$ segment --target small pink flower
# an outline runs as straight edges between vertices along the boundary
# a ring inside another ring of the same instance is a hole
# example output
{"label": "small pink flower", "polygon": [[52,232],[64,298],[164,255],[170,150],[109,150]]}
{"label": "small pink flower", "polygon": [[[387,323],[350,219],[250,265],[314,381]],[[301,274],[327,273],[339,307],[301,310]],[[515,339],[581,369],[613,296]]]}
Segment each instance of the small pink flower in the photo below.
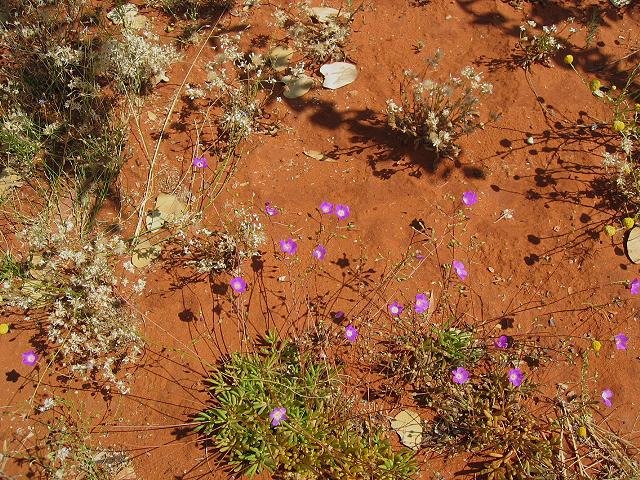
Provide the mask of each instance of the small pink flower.
{"label": "small pink flower", "polygon": [[280,243],[281,251],[286,254],[291,255],[295,254],[297,251],[297,243],[291,238],[290,238],[285,241],[286,240],[280,240]]}
{"label": "small pink flower", "polygon": [[200,169],[206,168],[209,166],[205,157],[195,157],[192,163],[194,167]]}
{"label": "small pink flower", "polygon": [[345,330],[345,338],[351,342],[355,342],[359,334],[357,329],[352,325],[348,325]]}
{"label": "small pink flower", "polygon": [[640,281],[637,277],[631,282],[630,287],[630,292],[632,295],[636,295],[640,294]]}
{"label": "small pink flower", "polygon": [[453,382],[458,384],[462,384],[466,383],[469,379],[470,375],[468,371],[462,367],[458,367],[458,368],[452,371],[452,377]]}
{"label": "small pink flower", "polygon": [[509,370],[508,375],[509,382],[516,387],[519,387],[522,383],[524,379],[524,375],[520,368],[515,368],[517,369],[513,369]]}
{"label": "small pink flower", "polygon": [[328,202],[324,201],[320,204],[319,208],[322,214],[329,214],[333,213],[333,204],[332,204]]}
{"label": "small pink flower", "polygon": [[318,245],[313,251],[312,253],[313,257],[317,259],[318,260],[323,260],[327,254],[327,250],[322,245]]}
{"label": "small pink flower", "polygon": [[265,213],[269,216],[274,216],[279,214],[279,210],[275,207],[270,204],[270,202],[266,202],[265,205]]}
{"label": "small pink flower", "polygon": [[393,303],[388,306],[389,311],[393,317],[398,316],[402,313],[404,309],[403,306],[396,301],[393,302]]}
{"label": "small pink flower", "polygon": [[627,346],[628,338],[624,333],[620,333],[614,337],[615,341],[616,349],[621,350],[627,350]]}
{"label": "small pink flower", "polygon": [[476,193],[472,191],[465,191],[462,197],[463,205],[470,206],[478,202],[478,197]]}
{"label": "small pink flower", "polygon": [[428,310],[429,306],[430,306],[430,302],[426,294],[422,293],[418,293],[420,294],[416,294],[415,305],[415,311],[417,314],[421,314]]}
{"label": "small pink flower", "polygon": [[504,349],[508,348],[508,337],[504,335],[501,335],[494,343],[495,347],[500,349]]}
{"label": "small pink flower", "polygon": [[339,204],[335,206],[335,213],[337,217],[341,220],[348,218],[350,215],[350,210],[349,206],[345,205],[341,205]]}
{"label": "small pink flower", "polygon": [[31,367],[35,366],[39,357],[33,350],[29,350],[29,351],[22,353],[22,363],[26,365]]}
{"label": "small pink flower", "polygon": [[288,419],[286,413],[286,408],[282,407],[276,407],[270,412],[269,417],[271,420],[271,425],[275,427],[280,425],[281,422]]}
{"label": "small pink flower", "polygon": [[602,391],[601,396],[603,402],[607,407],[611,407],[612,403],[611,399],[613,398],[614,394],[610,389],[606,389]]}
{"label": "small pink flower", "polygon": [[246,282],[240,277],[234,277],[230,282],[231,287],[235,292],[240,293],[244,292],[246,290],[247,286]]}
{"label": "small pink flower", "polygon": [[452,263],[452,267],[458,277],[463,281],[465,280],[468,274],[468,273],[465,268],[465,266],[462,262],[455,260]]}

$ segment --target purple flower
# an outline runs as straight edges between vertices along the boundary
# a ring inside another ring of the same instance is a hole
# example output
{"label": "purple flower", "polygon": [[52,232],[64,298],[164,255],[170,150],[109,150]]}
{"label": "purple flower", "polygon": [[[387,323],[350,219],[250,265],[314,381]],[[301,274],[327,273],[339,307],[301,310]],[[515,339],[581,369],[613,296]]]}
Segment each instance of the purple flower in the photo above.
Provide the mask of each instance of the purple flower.
{"label": "purple flower", "polygon": [[313,257],[317,259],[318,260],[322,260],[325,258],[327,251],[322,245],[318,245],[313,251],[312,253]]}
{"label": "purple flower", "polygon": [[265,213],[269,216],[274,216],[279,214],[279,210],[275,207],[270,204],[270,202],[265,202]]}
{"label": "purple flower", "polygon": [[468,274],[463,263],[459,261],[455,260],[452,262],[452,266],[455,272],[460,279],[460,280],[464,281],[466,278]]}
{"label": "purple flower", "polygon": [[330,202],[323,201],[320,205],[319,210],[324,214],[329,214],[333,213],[333,204],[329,203]]}
{"label": "purple flower", "polygon": [[245,281],[240,277],[234,277],[230,282],[231,287],[235,292],[240,293],[244,292],[246,289],[247,285]]}
{"label": "purple flower", "polygon": [[504,349],[508,348],[509,341],[507,336],[503,335],[502,334],[494,343],[495,348]]}
{"label": "purple flower", "polygon": [[508,375],[509,382],[516,387],[519,387],[522,383],[524,379],[524,375],[520,368],[517,368],[509,370]]}
{"label": "purple flower", "polygon": [[32,367],[36,364],[39,357],[33,350],[29,350],[29,351],[22,353],[22,363],[28,366]]}
{"label": "purple flower", "polygon": [[279,426],[282,421],[287,420],[286,412],[286,408],[282,407],[276,407],[270,412],[269,417],[271,420],[271,425],[275,427],[275,426]]}
{"label": "purple flower", "polygon": [[415,301],[415,311],[417,314],[421,314],[428,310],[428,309],[430,305],[429,299],[428,299],[426,294],[422,293],[418,293],[420,294],[416,294]]}
{"label": "purple flower", "polygon": [[200,169],[206,168],[209,166],[205,157],[195,157],[192,163],[194,167]]}
{"label": "purple flower", "polygon": [[280,240],[280,244],[281,250],[284,253],[291,255],[295,254],[297,251],[297,243],[291,238],[290,238],[285,241],[286,240]]}
{"label": "purple flower", "polygon": [[627,344],[628,338],[624,333],[620,333],[614,337],[615,341],[616,349],[621,350],[627,350]]}
{"label": "purple flower", "polygon": [[389,311],[392,315],[393,316],[399,316],[402,312],[404,310],[403,306],[396,301],[393,302],[393,303],[388,306]]}
{"label": "purple flower", "polygon": [[614,394],[610,389],[604,389],[601,394],[601,398],[603,399],[603,403],[608,407],[612,407],[612,403],[611,399],[613,398]]}
{"label": "purple flower", "polygon": [[349,206],[345,205],[341,205],[339,204],[335,206],[335,213],[337,217],[341,220],[348,218],[350,215],[350,210]]}
{"label": "purple flower", "polygon": [[462,197],[462,201],[466,206],[470,206],[478,202],[478,197],[476,193],[472,191],[465,191]]}
{"label": "purple flower", "polygon": [[637,277],[631,282],[630,287],[630,292],[632,295],[636,295],[640,294],[640,281]]}
{"label": "purple flower", "polygon": [[466,383],[469,379],[469,372],[465,369],[462,367],[458,367],[458,368],[452,371],[453,382],[458,384],[462,384]]}
{"label": "purple flower", "polygon": [[355,342],[358,336],[358,330],[351,324],[346,327],[345,332],[345,338],[351,342]]}

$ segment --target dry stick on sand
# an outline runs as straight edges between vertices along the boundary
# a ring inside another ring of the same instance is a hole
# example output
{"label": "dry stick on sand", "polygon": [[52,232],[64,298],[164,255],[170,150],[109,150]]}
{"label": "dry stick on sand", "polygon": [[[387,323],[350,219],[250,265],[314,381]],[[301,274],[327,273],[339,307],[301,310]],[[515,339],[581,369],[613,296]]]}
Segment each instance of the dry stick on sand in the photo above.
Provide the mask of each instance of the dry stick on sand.
{"label": "dry stick on sand", "polygon": [[155,148],[153,156],[150,163],[148,175],[146,183],[145,192],[138,211],[138,219],[133,239],[133,245],[135,246],[139,237],[146,211],[146,205],[148,201],[150,193],[153,187],[154,173],[155,164],[159,153],[159,149],[163,138],[164,133],[169,123],[170,118],[178,101],[180,94],[185,85],[196,62],[199,58],[206,45],[208,45],[209,41],[220,21],[220,17],[211,28],[208,34],[197,53],[184,77],[182,82],[176,93],[168,111],[157,142]]}

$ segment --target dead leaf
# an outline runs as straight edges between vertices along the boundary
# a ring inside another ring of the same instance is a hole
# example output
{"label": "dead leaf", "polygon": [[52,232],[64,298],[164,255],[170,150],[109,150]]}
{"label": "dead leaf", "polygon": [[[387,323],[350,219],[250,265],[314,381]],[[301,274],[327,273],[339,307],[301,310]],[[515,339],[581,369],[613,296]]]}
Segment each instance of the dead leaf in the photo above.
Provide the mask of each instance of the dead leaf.
{"label": "dead leaf", "polygon": [[31,257],[30,262],[33,267],[29,270],[29,274],[33,279],[38,280],[44,280],[46,277],[46,273],[44,270],[45,265],[44,264],[42,255],[37,254],[33,254]]}
{"label": "dead leaf", "polygon": [[160,245],[154,245],[147,239],[145,239],[136,246],[133,251],[132,258],[132,263],[135,267],[139,268],[143,268],[147,266],[160,255],[161,249]]}
{"label": "dead leaf", "polygon": [[311,158],[315,159],[319,161],[332,162],[337,162],[337,160],[333,159],[319,151],[313,150],[303,150],[303,153],[307,156]]}
{"label": "dead leaf", "polygon": [[118,472],[113,478],[112,476],[112,480],[136,480],[137,476],[133,467],[129,466],[128,466]]}
{"label": "dead leaf", "polygon": [[314,85],[314,80],[303,73],[302,75],[294,77],[292,76],[285,76],[282,80],[285,84],[285,86],[283,94],[286,98],[293,99],[300,97],[307,93]]}
{"label": "dead leaf", "polygon": [[626,241],[626,248],[629,259],[635,264],[640,263],[640,227],[636,226],[630,230],[629,234]]}
{"label": "dead leaf", "polygon": [[166,71],[162,71],[152,77],[151,80],[152,85],[154,86],[161,82],[169,82],[170,80],[166,73]]}
{"label": "dead leaf", "polygon": [[158,229],[162,227],[165,222],[160,211],[155,209],[148,213],[146,220],[146,226],[148,231],[153,231]]}
{"label": "dead leaf", "polygon": [[333,19],[337,18],[339,12],[337,9],[329,7],[312,7],[311,9],[312,13],[312,17],[317,19],[320,23],[326,23]]}
{"label": "dead leaf", "polygon": [[39,300],[44,298],[44,293],[42,293],[46,286],[45,282],[38,280],[27,280],[22,283],[21,291],[23,292],[33,300]]}
{"label": "dead leaf", "polygon": [[113,23],[117,25],[124,24],[126,25],[130,23],[132,18],[136,16],[138,12],[138,7],[132,3],[129,3],[118,6],[107,13],[107,18]]}
{"label": "dead leaf", "polygon": [[174,195],[161,193],[157,197],[155,203],[155,209],[159,212],[161,217],[164,222],[176,222],[187,210],[187,206]]}
{"label": "dead leaf", "polygon": [[429,301],[429,305],[427,313],[427,318],[431,317],[435,309],[435,304],[433,290],[431,290],[428,297]]}
{"label": "dead leaf", "polygon": [[324,77],[323,87],[331,89],[337,89],[349,84],[356,80],[358,74],[356,66],[352,64],[344,62],[336,62],[332,63],[326,64],[320,68],[320,72]]}
{"label": "dead leaf", "polygon": [[283,71],[286,69],[293,55],[294,50],[287,47],[283,47],[277,46],[270,51],[268,56],[270,60],[273,69],[278,72]]}
{"label": "dead leaf", "polygon": [[422,421],[420,417],[416,412],[409,410],[401,410],[391,421],[391,426],[399,436],[402,444],[416,451],[422,442]]}
{"label": "dead leaf", "polygon": [[134,29],[139,30],[145,28],[147,25],[148,20],[145,16],[141,15],[136,15],[132,17],[131,17],[126,25]]}
{"label": "dead leaf", "polygon": [[0,175],[0,196],[2,196],[6,193],[13,188],[22,186],[23,182],[21,181],[21,177],[10,167],[6,167]]}

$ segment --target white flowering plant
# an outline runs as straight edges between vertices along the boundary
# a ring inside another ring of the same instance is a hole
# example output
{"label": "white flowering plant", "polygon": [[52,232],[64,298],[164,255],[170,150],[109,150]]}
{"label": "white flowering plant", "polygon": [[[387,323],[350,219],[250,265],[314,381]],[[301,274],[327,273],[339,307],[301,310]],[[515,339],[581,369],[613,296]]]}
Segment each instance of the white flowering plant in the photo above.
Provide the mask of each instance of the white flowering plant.
{"label": "white flowering plant", "polygon": [[128,300],[135,294],[142,294],[145,285],[142,279],[134,283],[124,276],[115,275],[115,265],[127,250],[125,242],[117,237],[96,236],[92,239],[83,239],[75,235],[73,223],[69,222],[58,224],[54,232],[44,230],[44,222],[36,222],[18,234],[28,243],[30,253],[19,264],[20,268],[11,275],[3,275],[3,281],[1,310],[5,313],[27,312],[35,323],[39,344],[52,346],[52,358],[72,376],[114,384],[121,393],[128,393],[128,384],[119,374],[126,366],[134,364],[142,353],[143,341],[136,329],[137,317]]}
{"label": "white flowering plant", "polygon": [[92,28],[78,29],[78,22],[95,13],[81,1],[64,0],[50,10],[36,8],[41,2],[21,2],[24,8],[18,9],[9,17],[0,22],[0,48],[6,55],[6,61],[0,65],[0,167],[9,168],[28,183],[54,184],[70,177],[77,190],[79,202],[97,209],[118,173],[124,160],[123,150],[127,135],[126,121],[119,112],[120,98],[111,88],[104,88],[110,83],[101,68],[100,55],[103,38]]}
{"label": "white flowering plant", "polygon": [[151,32],[145,32],[141,36],[128,29],[123,29],[120,39],[113,39],[106,43],[104,51],[109,65],[109,70],[114,77],[117,85],[123,91],[132,91],[138,94],[148,94],[156,84],[162,80],[166,80],[166,69],[182,57],[171,44],[163,45],[159,44],[159,37]]}
{"label": "white flowering plant", "polygon": [[[437,156],[446,155],[457,156],[461,150],[455,141],[463,135],[469,134],[486,124],[480,120],[480,97],[493,93],[493,85],[483,81],[482,73],[476,72],[470,65],[462,69],[459,76],[450,76],[444,83],[422,78],[410,71],[406,71],[400,87],[400,104],[391,99],[387,100],[387,120],[390,127],[413,140],[416,146],[423,146],[436,152]],[[489,120],[497,120],[497,115],[491,114]]]}
{"label": "white flowering plant", "polygon": [[[539,63],[547,66],[551,65],[550,61],[553,55],[566,46],[569,39],[577,30],[571,26],[574,22],[574,17],[569,17],[563,24],[559,30],[556,24],[548,26],[541,26],[531,19],[520,26],[519,31],[518,49],[520,52],[520,63],[524,68],[528,68],[535,63]],[[567,28],[569,29],[569,35],[562,39],[558,36]]]}
{"label": "white flowering plant", "polygon": [[[54,480],[70,479],[109,480],[123,477],[131,468],[128,455],[124,452],[112,450],[97,445],[89,420],[89,415],[80,406],[69,400],[59,397],[45,397],[32,414],[28,415],[26,419],[31,421],[27,428],[19,427],[5,438],[3,453],[3,459],[12,458],[19,462],[23,462],[31,466],[26,477],[43,478]],[[3,473],[0,467],[0,476]]]}
{"label": "white flowering plant", "polygon": [[233,218],[225,222],[221,228],[212,230],[205,228],[198,228],[190,235],[183,233],[176,236],[175,242],[179,249],[175,258],[179,258],[179,262],[195,268],[198,273],[217,274],[226,271],[230,272],[237,268],[243,260],[247,260],[260,255],[260,248],[266,241],[264,227],[257,214],[251,213],[244,208],[229,208],[234,211]]}
{"label": "white flowering plant", "polygon": [[286,10],[279,8],[273,13],[277,26],[286,30],[295,47],[314,63],[319,64],[329,61],[341,61],[345,59],[344,47],[351,33],[353,20],[360,7],[354,9],[350,6],[340,8],[335,15],[319,15],[312,9],[310,0],[306,0],[295,5],[291,4]]}
{"label": "white flowering plant", "polygon": [[[632,212],[632,216],[636,218],[640,215],[640,151],[638,147],[640,140],[640,92],[637,88],[636,81],[640,76],[640,64],[629,70],[624,85],[619,89],[615,83],[605,85],[597,78],[590,79],[581,74],[576,68],[572,56],[567,56],[565,60],[579,77],[584,85],[589,88],[593,96],[599,99],[607,106],[610,115],[606,120],[596,122],[591,126],[594,130],[600,127],[609,129],[613,140],[619,140],[619,146],[613,152],[605,151],[603,155],[603,165],[615,183],[617,191],[623,198],[628,210]],[[633,221],[627,220],[628,225],[633,226]]]}

